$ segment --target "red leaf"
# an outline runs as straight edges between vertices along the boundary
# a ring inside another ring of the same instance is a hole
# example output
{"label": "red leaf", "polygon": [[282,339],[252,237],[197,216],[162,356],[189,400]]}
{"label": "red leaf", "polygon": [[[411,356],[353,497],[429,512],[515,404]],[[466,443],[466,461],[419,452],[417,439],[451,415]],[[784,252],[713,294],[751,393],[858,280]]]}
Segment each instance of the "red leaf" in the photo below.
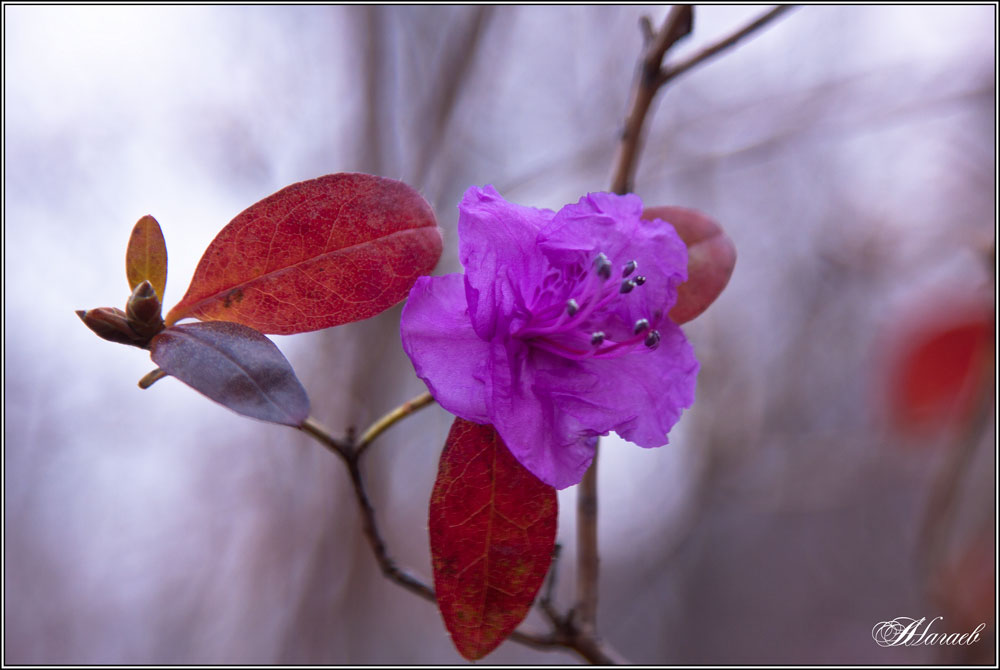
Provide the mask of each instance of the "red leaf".
{"label": "red leaf", "polygon": [[657,218],[672,224],[688,249],[688,280],[679,287],[678,298],[669,315],[675,323],[682,324],[700,315],[717,298],[728,283],[736,263],[736,247],[717,222],[697,210],[678,207],[663,206],[645,209],[642,218],[647,220]]}
{"label": "red leaf", "polygon": [[167,252],[165,242],[158,222],[151,215],[146,215],[137,222],[132,231],[126,253],[126,272],[130,289],[134,289],[146,279],[150,282],[159,301],[163,302],[167,272]]}
{"label": "red leaf", "polygon": [[480,659],[498,646],[526,616],[547,573],[553,550],[557,525],[557,498],[555,489],[536,478],[512,456],[493,427],[455,419],[442,454],[430,505],[429,530],[438,606],[458,651],[468,660]]}
{"label": "red leaf", "polygon": [[151,357],[160,368],[208,397],[240,414],[265,421],[299,427],[308,416],[310,406],[306,393],[287,360],[272,342],[256,330],[239,324],[226,322],[208,322],[176,325],[162,330],[150,343]]}
{"label": "red leaf", "polygon": [[398,181],[368,175],[343,173],[290,185],[243,211],[218,234],[201,259],[185,297],[167,314],[167,326],[185,317],[238,322],[267,333],[290,334],[326,328],[374,316],[404,299],[418,276],[431,272],[441,255],[442,242],[432,209],[414,189]]}

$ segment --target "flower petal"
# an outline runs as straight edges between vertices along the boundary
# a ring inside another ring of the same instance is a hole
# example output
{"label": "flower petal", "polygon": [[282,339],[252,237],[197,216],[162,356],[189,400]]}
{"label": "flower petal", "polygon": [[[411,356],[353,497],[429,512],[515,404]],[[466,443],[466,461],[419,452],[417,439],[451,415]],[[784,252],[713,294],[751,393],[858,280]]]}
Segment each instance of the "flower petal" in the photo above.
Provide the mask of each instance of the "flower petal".
{"label": "flower petal", "polygon": [[536,241],[539,230],[549,222],[554,215],[553,211],[525,207],[507,202],[491,185],[482,188],[470,187],[459,206],[459,218],[458,223],[460,260],[466,270],[465,280],[467,299],[473,326],[478,334],[485,339],[491,338],[497,330],[497,318],[509,317],[524,294],[523,288],[538,286],[545,268],[544,258],[537,250]]}
{"label": "flower petal", "polygon": [[460,273],[436,277],[420,277],[413,287],[402,312],[400,326],[403,348],[413,363],[416,373],[427,385],[437,402],[448,411],[462,418],[479,423],[489,423],[486,400],[488,374],[489,344],[478,337],[472,328],[467,309],[464,280]]}
{"label": "flower petal", "polygon": [[536,385],[538,370],[546,370],[548,376],[558,376],[561,370],[573,367],[568,361],[543,351],[534,350],[516,341],[509,341],[507,345],[496,343],[491,349],[492,387],[492,422],[511,452],[523,466],[544,482],[560,490],[578,483],[593,459],[597,435],[584,429],[572,416],[561,412],[554,399]]}
{"label": "flower petal", "polygon": [[698,365],[692,348],[680,328],[666,319],[660,328],[661,342],[655,350],[641,350],[614,359],[587,359],[578,362],[573,374],[558,375],[547,372],[536,375],[535,385],[555,401],[562,413],[573,417],[576,422],[600,434],[613,430],[625,439],[642,447],[657,447],[668,443],[667,434],[680,417],[682,409],[693,405]]}
{"label": "flower petal", "polygon": [[591,263],[598,253],[604,253],[613,264],[613,273],[619,273],[631,260],[636,262],[635,276],[645,276],[648,281],[625,300],[617,302],[613,309],[627,326],[656,313],[666,314],[676,301],[678,286],[687,279],[687,248],[672,225],[659,219],[642,220],[642,201],[633,194],[619,196],[609,193],[590,193],[577,203],[563,207],[538,236],[539,246],[553,264]]}

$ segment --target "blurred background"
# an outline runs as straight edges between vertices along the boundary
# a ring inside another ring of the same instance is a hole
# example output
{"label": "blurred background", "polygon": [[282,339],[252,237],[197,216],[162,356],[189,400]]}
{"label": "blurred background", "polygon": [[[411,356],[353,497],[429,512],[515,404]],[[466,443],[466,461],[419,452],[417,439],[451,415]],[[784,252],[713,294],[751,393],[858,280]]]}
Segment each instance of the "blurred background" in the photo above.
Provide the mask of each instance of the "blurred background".
{"label": "blurred background", "polygon": [[[661,22],[667,7],[420,7],[4,6],[4,662],[13,664],[460,663],[434,606],[382,579],[363,540],[345,470],[337,459],[301,433],[239,417],[169,378],[142,392],[135,382],[153,367],[145,352],[100,341],[79,322],[74,309],[123,305],[128,293],[122,262],[130,228],[144,213],[156,216],[171,256],[165,305],[179,300],[207,243],[240,210],[292,182],[341,171],[364,171],[403,180],[419,189],[436,210],[446,241],[438,273],[457,272],[456,203],[468,186],[491,183],[512,202],[555,209],[606,187],[642,44],[639,18]],[[646,450],[606,437],[600,462],[601,633],[621,653],[636,663],[995,663],[996,467],[993,359],[996,102],[995,6],[811,6],[794,10],[737,48],[672,82],[656,99],[635,186],[645,203],[695,207],[717,218],[735,241],[740,256],[730,286],[706,313],[684,327],[701,361],[697,400],[662,449]],[[400,348],[397,307],[369,321],[276,340],[311,394],[314,416],[337,432],[360,427],[424,390]],[[387,433],[366,456],[365,470],[384,535],[398,560],[430,579],[425,512],[450,416],[435,405]],[[871,637],[878,621],[939,616],[938,632],[968,632],[985,622],[984,640],[971,647],[880,648]],[[670,55],[681,58],[737,29],[765,7],[697,7],[693,34]],[[574,491],[561,492],[558,606],[573,603]],[[577,656],[505,643],[487,663],[576,663]],[[969,322],[980,337],[938,338]],[[541,631],[545,622],[533,613],[524,626]]]}

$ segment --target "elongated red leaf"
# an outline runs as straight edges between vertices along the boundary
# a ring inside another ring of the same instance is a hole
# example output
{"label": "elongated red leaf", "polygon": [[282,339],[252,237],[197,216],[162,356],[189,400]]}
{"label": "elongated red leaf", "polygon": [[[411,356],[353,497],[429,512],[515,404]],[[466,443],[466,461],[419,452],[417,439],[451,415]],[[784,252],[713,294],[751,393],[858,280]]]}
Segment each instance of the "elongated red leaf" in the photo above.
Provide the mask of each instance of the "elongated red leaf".
{"label": "elongated red leaf", "polygon": [[345,173],[321,177],[289,186],[244,210],[217,235],[201,259],[185,297],[167,314],[167,326],[185,317],[238,322],[266,333],[289,334],[316,330],[372,317],[404,299],[417,277],[432,271],[441,254],[442,240],[431,208],[415,190],[401,182],[370,175]]}
{"label": "elongated red leaf", "polygon": [[153,216],[145,215],[136,223],[132,231],[126,253],[126,272],[130,290],[147,279],[151,283],[159,301],[163,302],[167,272],[167,250],[160,226]]}
{"label": "elongated red leaf", "polygon": [[429,526],[437,604],[458,651],[466,658],[474,661],[493,651],[526,616],[548,570],[554,546],[557,523],[557,498],[555,489],[536,478],[512,456],[493,427],[475,424],[459,418],[454,422],[441,457],[437,479],[431,496]]}
{"label": "elongated red leaf", "polygon": [[677,324],[685,323],[700,315],[719,296],[731,277],[736,261],[736,247],[717,222],[697,210],[678,207],[662,206],[649,208],[643,211],[643,219],[659,218],[672,224],[688,249],[688,280],[679,287],[677,301],[669,313],[670,318]]}
{"label": "elongated red leaf", "polygon": [[150,343],[151,357],[160,368],[208,397],[240,414],[265,421],[299,427],[308,416],[310,407],[306,393],[287,360],[272,342],[259,332],[246,326],[227,322],[210,322],[174,325],[163,330]]}

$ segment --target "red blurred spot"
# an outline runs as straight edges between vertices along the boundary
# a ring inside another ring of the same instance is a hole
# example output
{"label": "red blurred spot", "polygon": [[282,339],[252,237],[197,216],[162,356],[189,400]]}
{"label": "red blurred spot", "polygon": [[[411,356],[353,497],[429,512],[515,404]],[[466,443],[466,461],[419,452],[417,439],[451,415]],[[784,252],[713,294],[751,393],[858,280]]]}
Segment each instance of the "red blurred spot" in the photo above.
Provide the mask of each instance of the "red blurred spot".
{"label": "red blurred spot", "polygon": [[992,365],[994,350],[994,320],[992,312],[981,309],[952,314],[947,318],[911,330],[903,349],[899,367],[894,376],[891,391],[893,416],[896,426],[908,432],[923,432],[949,426],[961,425],[971,417],[981,393],[986,392],[986,380]]}

